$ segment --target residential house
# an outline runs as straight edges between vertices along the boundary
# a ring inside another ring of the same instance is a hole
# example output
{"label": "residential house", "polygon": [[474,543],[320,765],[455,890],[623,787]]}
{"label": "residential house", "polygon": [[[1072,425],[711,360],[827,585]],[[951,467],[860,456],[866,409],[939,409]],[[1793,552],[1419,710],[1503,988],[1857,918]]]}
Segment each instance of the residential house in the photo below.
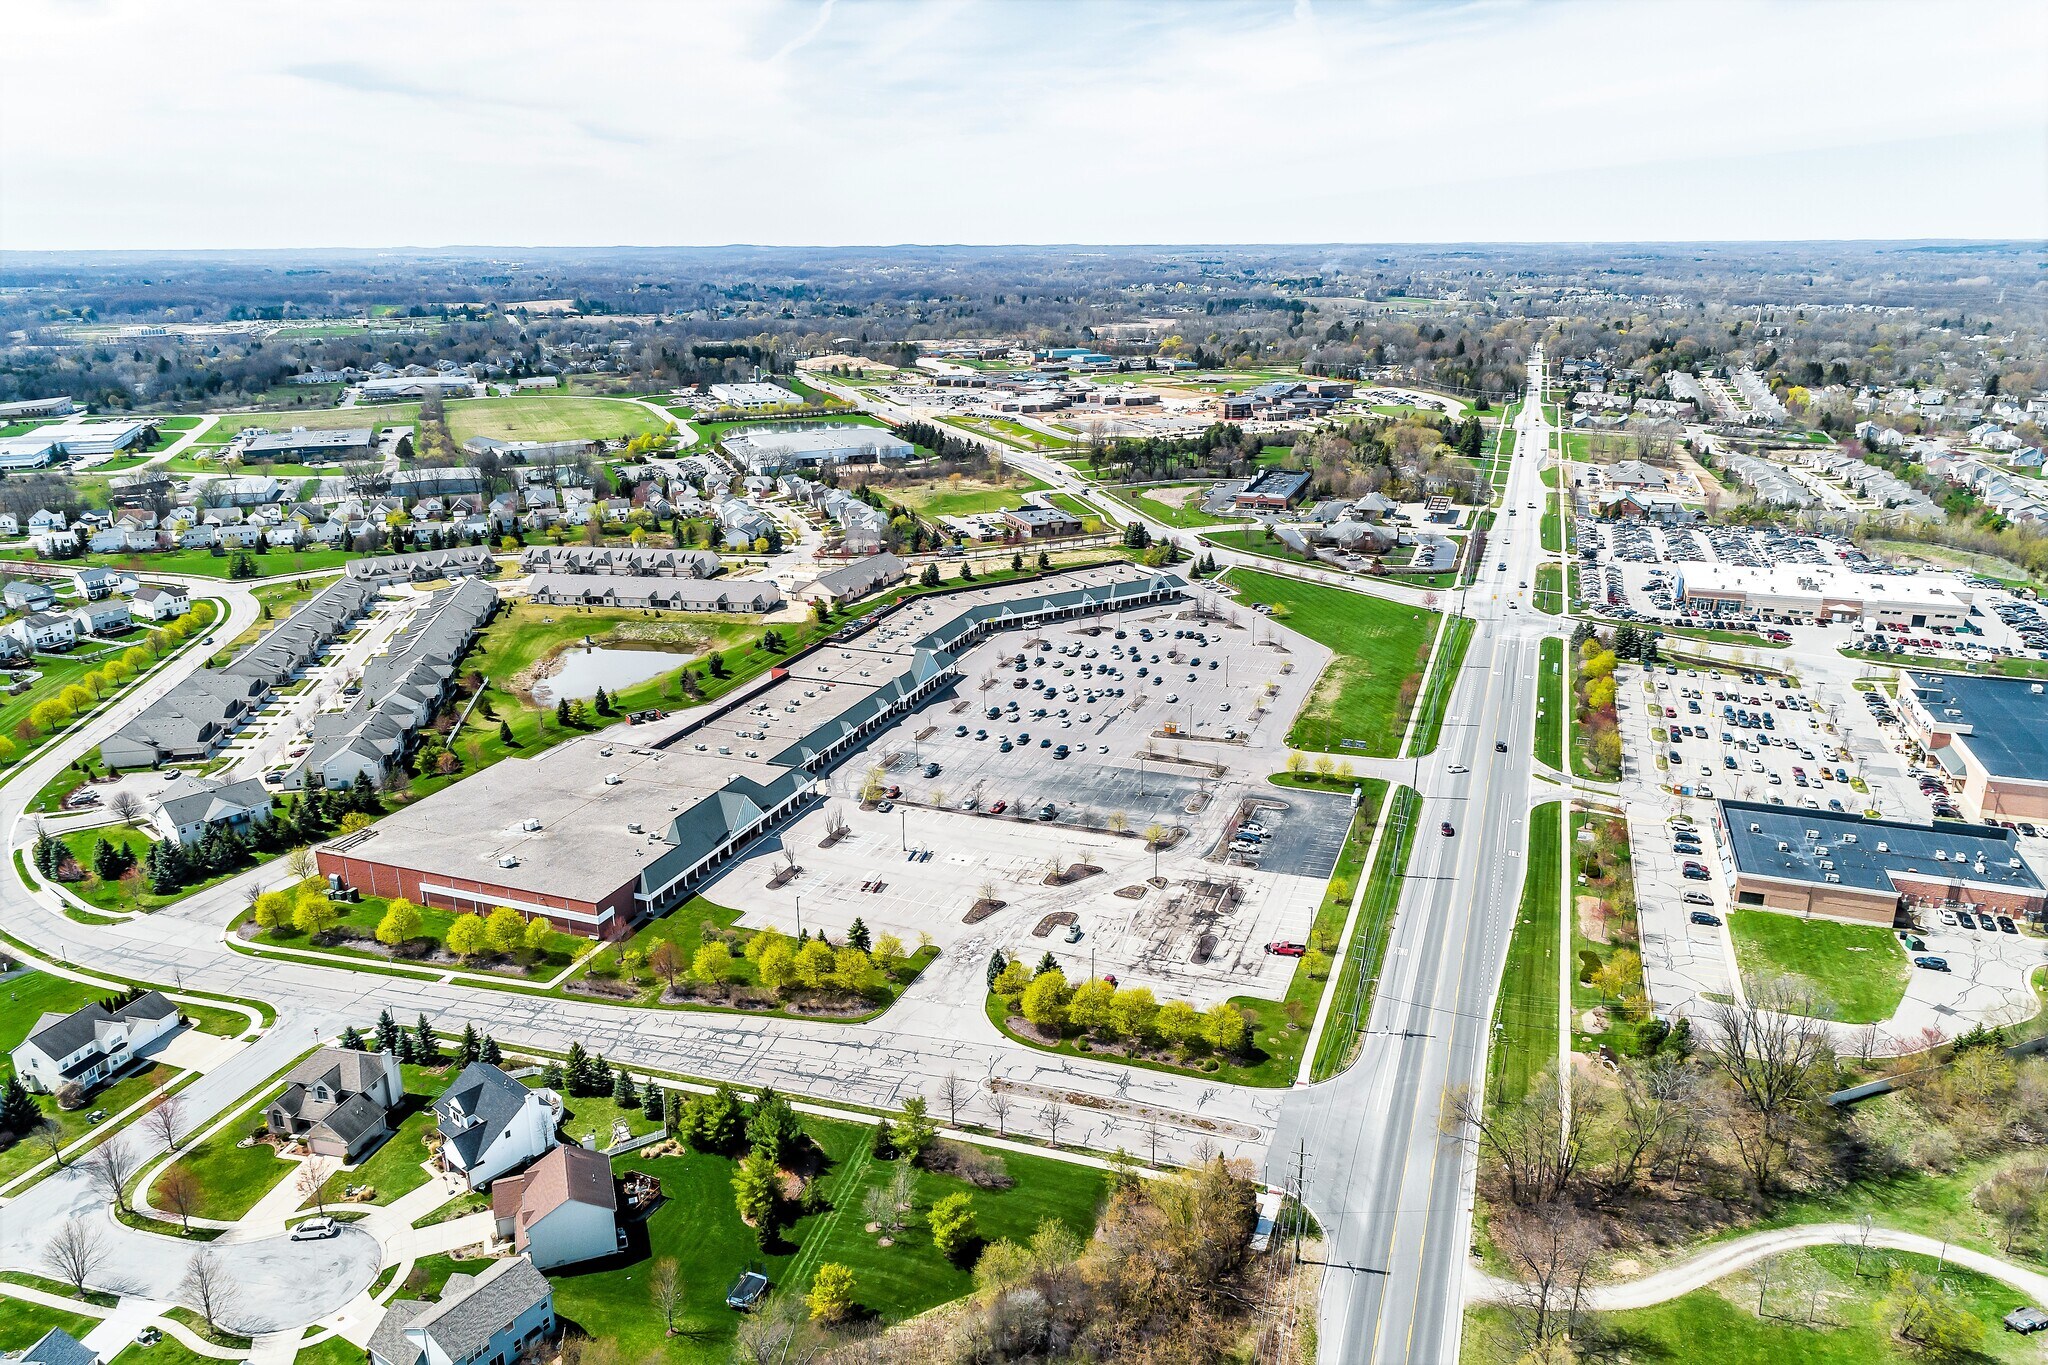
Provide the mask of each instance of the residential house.
{"label": "residential house", "polygon": [[17,1358],[21,1365],[103,1365],[102,1356],[60,1328],[50,1328]]}
{"label": "residential house", "polygon": [[20,524],[18,518],[11,512],[0,513],[0,534],[10,537],[17,536],[20,532]]}
{"label": "residential house", "polygon": [[574,1145],[557,1146],[522,1174],[500,1177],[490,1189],[497,1235],[543,1270],[614,1255],[620,1248],[617,1220],[618,1196],[610,1159],[601,1152]]}
{"label": "residential house", "polygon": [[147,1047],[174,1031],[182,1020],[177,1007],[158,991],[149,991],[111,1010],[101,1003],[93,1002],[67,1015],[44,1013],[9,1055],[16,1074],[30,1090],[54,1094],[70,1083],[88,1090],[120,1073]]}
{"label": "residential house", "polygon": [[800,593],[806,601],[822,601],[834,609],[900,582],[907,576],[907,569],[902,560],[894,554],[886,552],[870,556],[824,573],[803,588]]}
{"label": "residential house", "polygon": [[153,791],[149,822],[167,839],[175,839],[182,845],[198,844],[210,831],[221,830],[244,834],[271,818],[272,800],[269,792],[257,778],[224,783],[204,776],[183,775]]}
{"label": "residential house", "polygon": [[56,600],[54,591],[44,582],[26,579],[13,579],[6,582],[0,594],[8,611],[44,612],[54,607]]}
{"label": "residential house", "polygon": [[72,571],[72,579],[79,593],[88,601],[96,601],[111,595],[116,591],[116,574],[108,569],[96,567],[85,567]]}
{"label": "residential house", "polygon": [[676,611],[750,613],[773,611],[785,601],[778,585],[771,581],[721,578],[713,581],[667,578],[633,578],[602,574],[535,574],[528,588],[533,602],[544,604],[608,606]]}
{"label": "residential house", "polygon": [[533,1352],[557,1331],[551,1291],[545,1276],[524,1256],[499,1259],[475,1277],[460,1273],[449,1276],[436,1303],[396,1298],[389,1302],[367,1345],[371,1365],[510,1365]]}
{"label": "residential house", "polygon": [[78,533],[69,529],[38,532],[30,538],[39,555],[48,558],[65,557],[79,552],[83,543]]}
{"label": "residential house", "polygon": [[302,1142],[312,1154],[351,1163],[391,1132],[390,1115],[403,1099],[404,1087],[399,1065],[392,1054],[326,1046],[288,1071],[282,1092],[265,1107],[265,1126],[276,1139]]}
{"label": "residential house", "polygon": [[72,616],[38,611],[9,624],[4,630],[19,642],[26,652],[67,650],[77,642],[79,628]]}
{"label": "residential house", "polygon": [[443,579],[457,579],[476,575],[489,576],[497,573],[497,565],[491,550],[485,546],[465,546],[394,555],[368,557],[352,560],[346,566],[346,574],[353,579],[380,582],[404,580],[417,583]]}
{"label": "residential house", "polygon": [[522,555],[522,568],[529,573],[611,574],[640,577],[689,577],[708,579],[723,571],[721,559],[711,551],[640,547],[567,545],[531,547]]}
{"label": "residential house", "polygon": [[47,509],[39,509],[30,515],[28,522],[29,533],[56,531],[68,529],[70,520],[64,513]]}
{"label": "residential house", "polygon": [[88,603],[69,614],[75,623],[77,635],[81,637],[97,635],[102,636],[118,634],[129,630],[133,623],[127,603],[114,601]]}
{"label": "residential house", "polygon": [[166,584],[140,587],[135,592],[129,605],[132,615],[154,622],[175,618],[184,614],[189,607],[189,592],[182,586]]}
{"label": "residential house", "polygon": [[433,1105],[440,1142],[439,1160],[442,1169],[462,1175],[471,1189],[483,1188],[496,1178],[529,1165],[557,1145],[557,1131],[563,1115],[562,1100],[551,1090],[526,1087],[492,1064],[477,1061],[468,1065]]}

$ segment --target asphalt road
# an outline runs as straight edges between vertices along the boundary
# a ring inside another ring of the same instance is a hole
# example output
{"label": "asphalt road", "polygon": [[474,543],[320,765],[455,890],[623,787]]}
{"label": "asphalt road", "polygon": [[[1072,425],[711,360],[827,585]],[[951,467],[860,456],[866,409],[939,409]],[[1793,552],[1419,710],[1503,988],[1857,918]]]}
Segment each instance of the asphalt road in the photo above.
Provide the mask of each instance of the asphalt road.
{"label": "asphalt road", "polygon": [[[1539,405],[1531,404],[1518,421],[1520,439],[1480,580],[1465,594],[1462,609],[1479,623],[1451,699],[1439,751],[1417,763],[1420,829],[1359,1061],[1330,1082],[1289,1093],[1268,1158],[1267,1179],[1284,1185],[1301,1161],[1303,1200],[1322,1224],[1328,1262],[1318,1341],[1323,1359],[1452,1363],[1458,1354],[1476,1158],[1469,1134],[1444,1130],[1445,1097],[1454,1086],[1483,1086],[1494,1002],[1520,896],[1526,850],[1539,642],[1560,620],[1537,613],[1531,601],[1540,548],[1538,456],[1547,438]],[[1531,361],[1531,392],[1541,392],[1540,362]]]}

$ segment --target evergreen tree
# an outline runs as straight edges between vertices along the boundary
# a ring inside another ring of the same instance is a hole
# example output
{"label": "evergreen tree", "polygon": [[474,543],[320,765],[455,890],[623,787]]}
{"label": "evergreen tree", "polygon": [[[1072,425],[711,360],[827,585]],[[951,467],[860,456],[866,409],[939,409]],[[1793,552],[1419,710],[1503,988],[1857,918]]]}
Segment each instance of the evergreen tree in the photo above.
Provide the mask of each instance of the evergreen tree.
{"label": "evergreen tree", "polygon": [[562,1065],[550,1059],[543,1068],[541,1078],[543,1087],[553,1090],[559,1093],[567,1089],[566,1079]]}
{"label": "evergreen tree", "polygon": [[342,1048],[355,1051],[367,1051],[362,1033],[354,1025],[350,1025],[344,1030],[337,1044]]}
{"label": "evergreen tree", "polygon": [[872,1148],[874,1157],[878,1160],[890,1160],[896,1155],[893,1143],[893,1127],[889,1119],[883,1117],[877,1119],[874,1126],[872,1138]]}
{"label": "evergreen tree", "polygon": [[389,1009],[387,1008],[379,1014],[375,1027],[376,1049],[397,1055],[399,1030]]}
{"label": "evergreen tree", "polygon": [[558,725],[565,729],[570,728],[572,721],[568,698],[562,698],[558,700],[556,711],[556,720]]}
{"label": "evergreen tree", "polygon": [[501,720],[499,727],[499,739],[508,748],[513,746],[515,742],[513,733],[508,721]]}
{"label": "evergreen tree", "polygon": [[441,1060],[439,1045],[427,1018],[422,1012],[417,1019],[413,1037],[414,1063],[424,1066],[437,1065]]}
{"label": "evergreen tree", "polygon": [[473,1023],[466,1023],[459,1045],[456,1063],[458,1067],[465,1067],[481,1058],[481,1041]]}
{"label": "evergreen tree", "polygon": [[639,1090],[629,1072],[622,1068],[616,1074],[611,1097],[614,1103],[622,1109],[640,1109],[640,1095]]}
{"label": "evergreen tree", "polygon": [[770,1088],[763,1091],[753,1108],[746,1130],[749,1147],[755,1152],[764,1154],[780,1166],[794,1152],[802,1136],[798,1120],[788,1100]]}
{"label": "evergreen tree", "polygon": [[613,1088],[613,1070],[608,1062],[601,1054],[593,1057],[589,1071],[590,1088],[586,1093],[590,1095],[598,1095],[605,1094]]}
{"label": "evergreen tree", "polygon": [[44,1120],[44,1116],[19,1078],[10,1074],[4,1087],[0,1089],[0,1131],[10,1134],[17,1139],[24,1137],[40,1126]]}
{"label": "evergreen tree", "polygon": [[849,929],[847,939],[847,945],[863,952],[869,951],[871,947],[871,940],[869,931],[860,917],[856,917]]}
{"label": "evergreen tree", "polygon": [[480,1055],[480,1060],[497,1067],[503,1063],[502,1051],[494,1036],[486,1034],[483,1039]]}
{"label": "evergreen tree", "polygon": [[612,707],[611,700],[601,685],[597,690],[594,699],[594,706],[598,715],[612,715]]}
{"label": "evergreen tree", "polygon": [[663,1118],[664,1130],[671,1136],[677,1136],[681,1129],[684,1103],[681,1092],[673,1090],[665,1092],[663,1108]]}
{"label": "evergreen tree", "polygon": [[989,990],[993,991],[997,979],[1008,964],[1006,956],[1000,949],[995,949],[991,954],[986,971],[986,981]]}
{"label": "evergreen tree", "polygon": [[1048,950],[1042,957],[1034,972],[1034,977],[1050,971],[1058,970],[1058,964],[1053,954]]}
{"label": "evergreen tree", "polygon": [[563,1071],[563,1084],[571,1096],[580,1096],[588,1093],[589,1079],[589,1057],[579,1041],[571,1041]]}
{"label": "evergreen tree", "polygon": [[664,1103],[666,1092],[651,1075],[646,1079],[642,1094],[642,1110],[651,1116],[661,1115],[664,1111]]}

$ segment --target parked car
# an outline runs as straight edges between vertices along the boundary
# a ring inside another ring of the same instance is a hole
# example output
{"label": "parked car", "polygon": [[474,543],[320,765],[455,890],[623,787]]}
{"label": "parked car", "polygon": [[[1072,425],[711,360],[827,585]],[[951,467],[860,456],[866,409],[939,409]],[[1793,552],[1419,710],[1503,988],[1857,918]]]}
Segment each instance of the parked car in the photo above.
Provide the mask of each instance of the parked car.
{"label": "parked car", "polygon": [[336,1236],[340,1230],[340,1225],[333,1217],[319,1216],[304,1221],[293,1228],[289,1239],[293,1241],[304,1241],[319,1240]]}
{"label": "parked car", "polygon": [[1685,878],[1695,880],[1710,880],[1710,873],[1705,866],[1697,862],[1687,861],[1682,866],[1682,874]]}
{"label": "parked car", "polygon": [[1709,906],[1713,904],[1712,897],[1706,893],[1697,891],[1687,891],[1682,898],[1685,903],[1693,905]]}
{"label": "parked car", "polygon": [[1300,943],[1285,941],[1276,941],[1268,944],[1265,949],[1269,954],[1287,957],[1301,957],[1305,952],[1305,945]]}
{"label": "parked car", "polygon": [[1706,911],[1695,910],[1690,914],[1689,919],[1692,924],[1706,926],[1719,926],[1722,922],[1718,916]]}
{"label": "parked car", "polygon": [[1917,956],[1912,959],[1914,966],[1933,971],[1945,973],[1949,972],[1951,968],[1944,957],[1928,955],[1926,956]]}

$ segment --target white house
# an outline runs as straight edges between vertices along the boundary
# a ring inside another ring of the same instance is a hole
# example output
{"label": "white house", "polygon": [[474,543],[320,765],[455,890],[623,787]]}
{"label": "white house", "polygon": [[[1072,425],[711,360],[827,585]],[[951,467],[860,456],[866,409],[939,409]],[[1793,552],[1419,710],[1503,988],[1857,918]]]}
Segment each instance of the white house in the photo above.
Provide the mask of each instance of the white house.
{"label": "white house", "polygon": [[20,524],[18,518],[12,512],[0,513],[0,533],[9,536],[17,536],[20,532]]}
{"label": "white house", "polygon": [[563,1111],[561,1098],[549,1089],[529,1089],[495,1066],[479,1061],[468,1065],[434,1104],[442,1168],[462,1175],[471,1189],[482,1188],[498,1177],[533,1162],[554,1147]]}
{"label": "white house", "polygon": [[70,1083],[89,1089],[119,1073],[146,1047],[178,1028],[181,1016],[176,1006],[159,992],[149,991],[111,1011],[97,1001],[67,1015],[43,1014],[10,1056],[15,1072],[30,1090],[53,1093]]}
{"label": "white house", "polygon": [[26,652],[69,649],[76,642],[78,634],[77,624],[72,616],[38,612],[11,623],[5,628],[5,632],[20,643]]}
{"label": "white house", "polygon": [[55,605],[55,593],[46,583],[25,579],[8,580],[0,594],[7,610],[45,611]]}
{"label": "white house", "polygon": [[79,594],[90,602],[111,596],[116,590],[117,577],[113,571],[99,567],[85,567],[73,571],[72,577]]}
{"label": "white house", "polygon": [[260,780],[251,778],[233,782],[221,782],[198,776],[183,775],[157,789],[149,821],[165,838],[177,840],[182,846],[197,843],[213,828],[243,833],[271,819],[271,796]]}
{"label": "white house", "polygon": [[29,517],[28,528],[31,533],[66,529],[69,521],[63,513],[46,509],[39,509]]}
{"label": "white house", "polygon": [[128,630],[133,622],[127,603],[115,601],[87,602],[70,614],[80,637],[115,634]]}
{"label": "white house", "polygon": [[174,618],[184,614],[189,606],[189,594],[185,587],[174,585],[150,585],[136,590],[131,602],[132,614],[154,622]]}
{"label": "white house", "polygon": [[66,529],[41,531],[30,538],[39,555],[47,557],[60,557],[77,552],[81,547],[81,539],[75,531]]}
{"label": "white house", "polygon": [[497,1233],[542,1270],[613,1255],[619,1250],[617,1223],[617,1193],[609,1158],[600,1152],[573,1145],[556,1147],[522,1174],[502,1177],[491,1187],[492,1205]]}

